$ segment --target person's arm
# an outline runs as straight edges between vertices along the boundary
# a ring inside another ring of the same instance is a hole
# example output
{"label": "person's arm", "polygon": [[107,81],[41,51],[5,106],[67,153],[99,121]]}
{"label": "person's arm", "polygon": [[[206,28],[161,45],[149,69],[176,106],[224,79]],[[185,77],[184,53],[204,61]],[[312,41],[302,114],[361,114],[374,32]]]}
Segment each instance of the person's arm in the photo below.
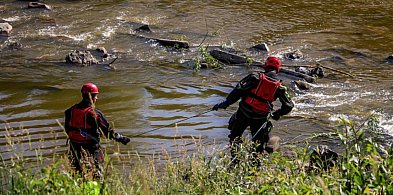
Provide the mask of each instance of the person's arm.
{"label": "person's arm", "polygon": [[110,126],[110,125],[104,114],[99,110],[98,109],[94,109],[95,113],[97,116],[97,127],[101,130],[105,137],[107,137],[109,139],[113,139],[114,131]]}
{"label": "person's arm", "polygon": [[277,98],[279,99],[281,103],[281,107],[272,113],[272,118],[276,120],[277,120],[282,116],[288,114],[293,109],[294,105],[294,104],[289,95],[285,86],[282,85],[277,89],[276,94]]}
{"label": "person's arm", "polygon": [[240,81],[239,82],[235,87],[228,95],[225,101],[221,102],[222,103],[216,104],[213,108],[213,110],[218,110],[216,109],[221,108],[225,109],[229,106],[236,102],[248,93],[249,90],[257,85],[259,81],[259,74],[257,73],[252,73],[247,76]]}
{"label": "person's arm", "polygon": [[100,128],[102,132],[108,139],[112,139],[125,145],[129,142],[130,142],[130,138],[127,137],[115,132],[110,126],[108,121],[105,116],[100,110],[96,109],[95,108],[95,112],[97,116],[97,123],[99,130]]}

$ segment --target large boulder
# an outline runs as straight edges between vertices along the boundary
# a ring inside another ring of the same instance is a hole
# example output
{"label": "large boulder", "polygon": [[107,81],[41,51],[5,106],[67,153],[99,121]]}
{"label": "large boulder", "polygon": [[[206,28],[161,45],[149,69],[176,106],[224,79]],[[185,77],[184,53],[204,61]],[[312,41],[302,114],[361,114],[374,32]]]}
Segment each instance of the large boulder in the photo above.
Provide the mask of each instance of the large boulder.
{"label": "large boulder", "polygon": [[10,33],[12,29],[12,27],[9,23],[5,22],[6,23],[0,23],[0,36],[9,36]]}
{"label": "large boulder", "polygon": [[89,52],[91,51],[85,51],[75,50],[68,54],[67,55],[65,59],[67,63],[77,64],[83,66],[88,66],[92,64],[97,64],[99,63],[97,59]]}

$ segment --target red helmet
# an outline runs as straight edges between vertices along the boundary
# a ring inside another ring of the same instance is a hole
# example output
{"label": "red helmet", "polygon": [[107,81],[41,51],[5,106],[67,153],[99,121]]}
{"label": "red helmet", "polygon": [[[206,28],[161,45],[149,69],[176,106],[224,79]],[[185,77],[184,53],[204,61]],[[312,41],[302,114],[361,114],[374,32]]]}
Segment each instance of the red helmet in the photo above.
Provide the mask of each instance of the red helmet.
{"label": "red helmet", "polygon": [[278,73],[281,65],[281,62],[279,58],[273,56],[269,56],[266,61],[265,64],[265,69],[270,67],[272,69],[276,70]]}
{"label": "red helmet", "polygon": [[83,85],[81,89],[81,93],[84,94],[90,93],[93,94],[97,94],[99,93],[98,88],[95,84],[91,83],[87,83]]}

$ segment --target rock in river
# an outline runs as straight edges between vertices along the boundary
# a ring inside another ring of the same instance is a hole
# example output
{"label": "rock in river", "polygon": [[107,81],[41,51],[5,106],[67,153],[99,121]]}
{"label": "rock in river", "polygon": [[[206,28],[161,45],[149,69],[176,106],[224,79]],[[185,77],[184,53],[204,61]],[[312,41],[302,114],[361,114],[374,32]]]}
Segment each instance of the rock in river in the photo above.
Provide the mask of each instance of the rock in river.
{"label": "rock in river", "polygon": [[33,2],[29,2],[28,7],[29,8],[41,8],[49,10],[51,10],[51,7],[50,6],[43,3]]}
{"label": "rock in river", "polygon": [[68,54],[67,55],[65,59],[67,63],[78,64],[82,66],[88,66],[92,64],[97,64],[99,63],[97,59],[88,51],[84,51],[76,50]]}
{"label": "rock in river", "polygon": [[4,36],[9,36],[10,33],[12,29],[12,27],[9,23],[5,22],[7,23],[0,23],[0,37],[1,35]]}

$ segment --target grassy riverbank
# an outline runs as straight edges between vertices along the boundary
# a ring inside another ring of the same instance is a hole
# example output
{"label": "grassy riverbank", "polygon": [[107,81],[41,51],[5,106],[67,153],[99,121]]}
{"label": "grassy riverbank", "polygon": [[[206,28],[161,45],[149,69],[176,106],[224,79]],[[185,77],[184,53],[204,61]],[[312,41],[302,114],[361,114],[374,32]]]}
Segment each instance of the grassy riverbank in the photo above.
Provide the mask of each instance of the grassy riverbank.
{"label": "grassy riverbank", "polygon": [[121,169],[111,163],[117,157],[113,154],[112,159],[106,157],[105,178],[102,183],[85,178],[72,175],[69,171],[65,157],[58,159],[51,165],[44,165],[42,160],[37,159],[43,168],[38,171],[24,167],[23,159],[12,163],[2,162],[0,169],[3,181],[8,180],[8,185],[3,185],[2,190],[3,194],[159,194],[239,194],[243,193],[264,194],[393,194],[393,153],[391,144],[381,145],[379,122],[373,117],[364,123],[356,125],[351,122],[343,120],[337,131],[329,135],[336,137],[342,150],[339,161],[329,169],[325,170],[309,166],[309,159],[310,153],[307,142],[304,147],[287,147],[287,152],[278,152],[268,155],[260,156],[255,160],[250,143],[245,143],[238,154],[239,164],[233,164],[227,150],[208,151],[210,155],[206,155],[206,150],[196,139],[196,146],[200,150],[192,154],[183,153],[181,157],[173,158],[169,155],[159,163],[154,160],[141,160]]}

